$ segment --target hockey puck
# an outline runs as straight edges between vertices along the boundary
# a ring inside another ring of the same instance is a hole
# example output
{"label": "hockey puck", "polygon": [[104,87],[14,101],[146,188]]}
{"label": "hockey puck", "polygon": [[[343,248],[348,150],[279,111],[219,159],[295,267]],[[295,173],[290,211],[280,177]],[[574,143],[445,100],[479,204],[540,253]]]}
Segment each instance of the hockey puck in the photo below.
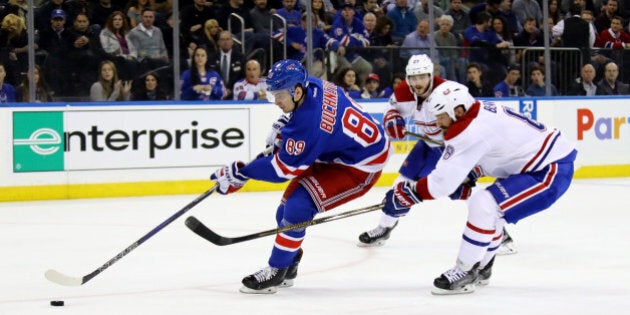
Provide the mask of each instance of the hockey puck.
{"label": "hockey puck", "polygon": [[64,306],[64,301],[56,300],[58,301],[51,301],[50,304],[52,306]]}

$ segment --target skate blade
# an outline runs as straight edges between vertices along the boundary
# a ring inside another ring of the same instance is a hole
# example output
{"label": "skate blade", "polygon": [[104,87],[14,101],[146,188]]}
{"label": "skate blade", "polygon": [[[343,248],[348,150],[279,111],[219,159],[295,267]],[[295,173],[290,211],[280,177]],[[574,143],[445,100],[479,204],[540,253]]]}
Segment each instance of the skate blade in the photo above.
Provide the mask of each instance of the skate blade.
{"label": "skate blade", "polygon": [[238,290],[242,293],[249,294],[273,294],[277,292],[279,287],[275,286],[259,290],[252,289],[244,286],[243,286]]}
{"label": "skate blade", "polygon": [[285,288],[292,287],[294,284],[294,279],[286,279],[278,286],[281,288]]}
{"label": "skate blade", "polygon": [[447,290],[439,288],[434,287],[431,291],[432,295],[449,295],[466,294],[473,293],[475,290],[475,285],[473,284],[468,284],[463,287],[459,289],[451,290]]}
{"label": "skate blade", "polygon": [[386,242],[386,240],[382,240],[371,243],[364,243],[359,241],[357,244],[358,247],[362,247],[366,248],[373,247],[378,247],[383,246]]}
{"label": "skate blade", "polygon": [[489,284],[489,279],[485,279],[483,280],[479,280],[475,283],[477,287],[478,286],[485,286]]}
{"label": "skate blade", "polygon": [[499,248],[496,253],[496,255],[503,256],[516,254],[518,252],[515,247],[511,244],[501,244]]}

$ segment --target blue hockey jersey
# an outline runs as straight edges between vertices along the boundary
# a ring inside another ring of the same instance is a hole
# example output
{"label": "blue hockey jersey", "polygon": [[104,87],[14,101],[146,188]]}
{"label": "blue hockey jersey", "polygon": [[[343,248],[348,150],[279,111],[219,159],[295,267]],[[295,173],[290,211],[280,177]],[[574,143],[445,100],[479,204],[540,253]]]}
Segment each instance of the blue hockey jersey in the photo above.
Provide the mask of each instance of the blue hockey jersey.
{"label": "blue hockey jersey", "polygon": [[390,142],[381,125],[366,112],[353,100],[347,97],[345,93],[337,86],[330,82],[309,76],[307,89],[304,103],[293,112],[289,121],[282,129],[281,134],[283,141],[282,147],[273,155],[257,159],[241,169],[241,173],[251,178],[272,182],[281,182],[294,178],[310,167],[314,162],[343,164],[370,173],[380,171],[384,168],[390,155]]}

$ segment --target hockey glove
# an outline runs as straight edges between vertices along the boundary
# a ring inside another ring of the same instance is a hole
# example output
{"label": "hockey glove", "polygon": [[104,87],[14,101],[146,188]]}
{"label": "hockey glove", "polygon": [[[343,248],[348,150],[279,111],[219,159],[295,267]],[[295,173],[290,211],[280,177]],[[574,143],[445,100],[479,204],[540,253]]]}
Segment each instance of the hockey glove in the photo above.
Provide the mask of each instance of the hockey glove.
{"label": "hockey glove", "polygon": [[385,114],[384,118],[384,122],[386,133],[393,139],[401,139],[405,137],[405,121],[404,119],[397,110],[390,110]]}
{"label": "hockey glove", "polygon": [[282,128],[289,122],[290,116],[285,115],[281,115],[279,119],[272,124],[272,127],[266,139],[266,148],[273,146],[274,147],[273,154],[277,149],[281,147],[282,143],[282,139],[281,132]]}
{"label": "hockey glove", "polygon": [[217,190],[221,194],[226,195],[234,192],[240,189],[246,183],[249,178],[246,176],[240,173],[240,169],[246,165],[240,161],[235,161],[230,165],[224,166],[211,174],[210,179],[216,181],[218,186],[219,186]]}
{"label": "hockey glove", "polygon": [[397,213],[404,214],[414,205],[418,203],[422,202],[422,200],[416,193],[413,187],[416,183],[408,181],[404,181],[398,183],[395,187],[387,192],[384,200],[385,204],[383,209],[385,213],[390,213],[395,214]]}
{"label": "hockey glove", "polygon": [[464,181],[464,184],[468,185],[470,187],[475,187],[478,179],[479,178],[484,176],[483,171],[480,166],[475,166],[469,173]]}
{"label": "hockey glove", "polygon": [[470,196],[472,192],[472,187],[474,187],[474,181],[472,186],[467,182],[463,184],[462,184],[458,187],[456,191],[449,195],[449,198],[453,200],[467,200]]}

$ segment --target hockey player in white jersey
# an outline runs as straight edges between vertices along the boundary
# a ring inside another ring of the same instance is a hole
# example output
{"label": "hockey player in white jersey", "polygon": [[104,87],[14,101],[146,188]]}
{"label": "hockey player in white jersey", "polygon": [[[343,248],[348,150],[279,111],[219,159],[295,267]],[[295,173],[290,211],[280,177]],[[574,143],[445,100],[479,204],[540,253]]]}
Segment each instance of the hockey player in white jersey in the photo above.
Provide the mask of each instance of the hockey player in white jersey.
{"label": "hockey player in white jersey", "polygon": [[[393,184],[406,180],[416,180],[427,175],[433,170],[441,155],[443,147],[435,143],[443,142],[442,130],[437,126],[435,118],[426,108],[425,101],[434,89],[447,81],[434,75],[434,63],[426,54],[420,54],[411,56],[406,67],[406,80],[400,83],[394,92],[385,111],[384,120],[385,130],[391,139],[402,139],[406,137],[406,118],[411,118],[420,132],[435,142],[418,141],[406,158],[399,171],[400,175]],[[361,234],[357,245],[363,247],[381,246],[388,240],[391,232],[397,226],[399,218],[407,214],[410,208],[404,209],[384,209],[377,227]],[[473,170],[469,175],[467,184],[463,185],[449,197],[454,200],[464,200],[470,195],[470,189],[482,174]],[[503,236],[503,241],[499,250],[500,254],[511,254],[516,253],[511,237],[505,232]]]}
{"label": "hockey player in white jersey", "polygon": [[574,163],[577,153],[573,144],[562,136],[559,130],[547,127],[541,123],[530,119],[506,107],[497,106],[492,102],[475,101],[464,85],[449,81],[436,88],[427,100],[427,109],[436,116],[438,126],[443,130],[446,147],[435,169],[427,176],[415,181],[402,181],[386,195],[386,208],[408,208],[423,201],[447,196],[457,189],[473,167],[479,166],[486,175],[495,177],[496,181],[485,189],[476,191],[468,200],[468,216],[455,266],[435,279],[432,294],[453,294],[474,292],[476,284],[486,285],[490,277],[495,253],[494,248],[498,247],[505,222],[515,224],[520,220],[548,208],[565,193],[571,182],[574,170]]}

